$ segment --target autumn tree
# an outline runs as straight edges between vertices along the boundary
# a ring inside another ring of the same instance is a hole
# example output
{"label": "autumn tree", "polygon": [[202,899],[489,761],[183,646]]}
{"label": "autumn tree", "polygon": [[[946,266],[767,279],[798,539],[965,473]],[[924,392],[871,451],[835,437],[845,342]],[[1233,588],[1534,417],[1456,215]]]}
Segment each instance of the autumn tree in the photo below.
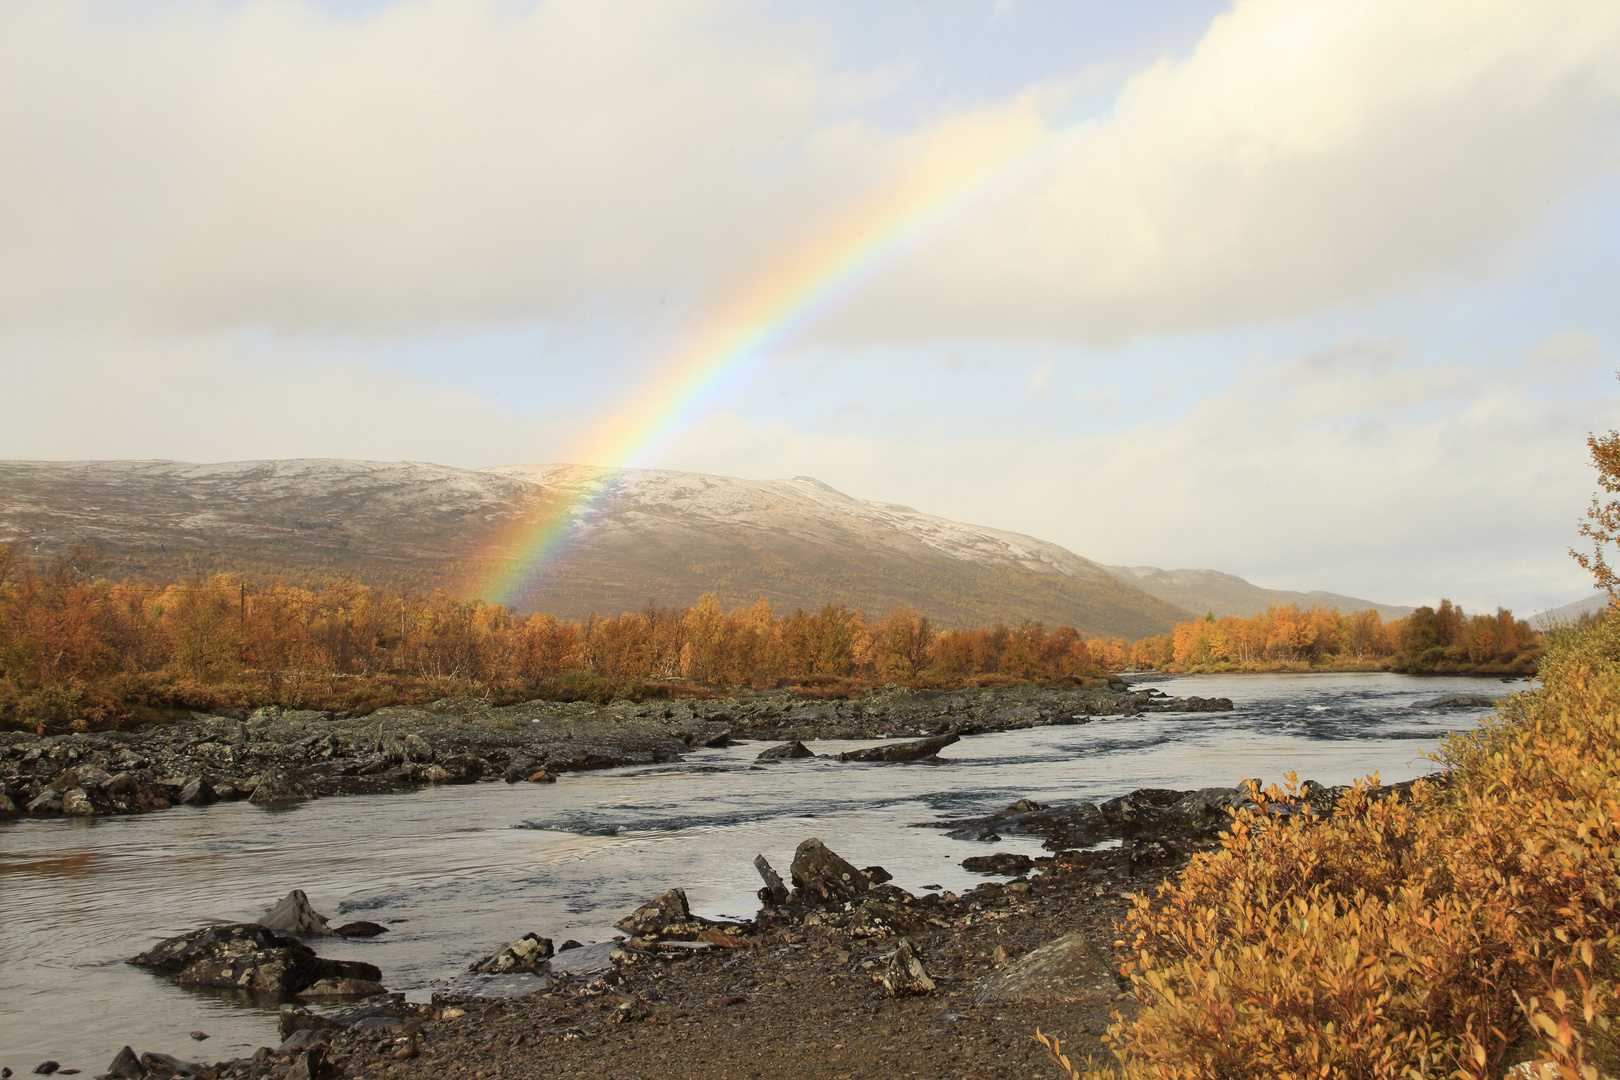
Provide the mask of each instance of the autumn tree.
{"label": "autumn tree", "polygon": [[1570,548],[1570,554],[1581,566],[1593,575],[1597,587],[1608,592],[1611,607],[1620,606],[1620,578],[1610,566],[1606,554],[1608,548],[1620,542],[1620,498],[1612,497],[1620,494],[1620,432],[1612,430],[1603,436],[1589,435],[1588,444],[1592,461],[1598,472],[1598,482],[1601,492],[1612,496],[1606,501],[1601,501],[1598,495],[1594,495],[1579,532],[1593,544],[1590,556]]}

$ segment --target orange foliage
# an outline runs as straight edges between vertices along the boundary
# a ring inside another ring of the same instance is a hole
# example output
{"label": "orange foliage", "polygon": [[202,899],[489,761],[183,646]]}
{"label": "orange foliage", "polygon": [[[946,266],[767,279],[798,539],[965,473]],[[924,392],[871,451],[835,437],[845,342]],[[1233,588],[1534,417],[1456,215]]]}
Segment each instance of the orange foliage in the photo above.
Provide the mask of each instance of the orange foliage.
{"label": "orange foliage", "polygon": [[1071,627],[1049,633],[1039,624],[937,633],[927,617],[900,605],[879,619],[835,605],[778,618],[763,598],[753,606],[725,612],[712,594],[685,611],[649,606],[642,611],[572,623],[451,596],[385,593],[342,578],[310,585],[252,584],[230,574],[157,586],[97,579],[94,556],[80,551],[44,572],[8,582],[0,559],[0,718],[42,727],[102,722],[134,702],[179,708],[274,702],[292,706],[369,708],[392,701],[470,692],[514,701],[539,696],[607,698],[671,692],[671,682],[716,687],[861,687],[896,681],[940,685],[994,678],[1025,680],[1075,679],[1102,673],[1103,666]]}
{"label": "orange foliage", "polygon": [[1180,671],[1373,668],[1415,671],[1530,673],[1541,651],[1541,637],[1503,608],[1494,615],[1469,617],[1447,599],[1437,609],[1422,607],[1405,618],[1385,623],[1375,609],[1346,614],[1316,606],[1304,611],[1296,605],[1274,606],[1250,618],[1211,616],[1177,625],[1172,634],[1102,651],[1096,641],[1091,647],[1119,667],[1154,667]]}

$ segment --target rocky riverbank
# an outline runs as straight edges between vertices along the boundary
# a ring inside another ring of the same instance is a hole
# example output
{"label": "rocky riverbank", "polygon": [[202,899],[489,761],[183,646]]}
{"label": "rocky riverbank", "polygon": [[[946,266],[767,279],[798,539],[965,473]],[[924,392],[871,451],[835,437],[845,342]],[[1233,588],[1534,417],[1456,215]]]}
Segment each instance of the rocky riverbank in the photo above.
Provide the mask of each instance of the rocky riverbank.
{"label": "rocky riverbank", "polygon": [[[199,1066],[132,1048],[110,1066],[109,1075],[131,1078],[196,1075],[204,1080],[321,1080],[360,1077],[788,1077],[788,1080],[921,1075],[939,1077],[1041,1076],[1043,1051],[1030,1037],[1037,1028],[1061,1038],[1068,1053],[1103,1053],[1099,1039],[1115,1009],[1129,1009],[1114,947],[1114,925],[1136,890],[1151,887],[1185,857],[1171,854],[1215,842],[1219,829],[1190,817],[1162,818],[1152,843],[1043,856],[1015,880],[987,882],[961,895],[931,890],[916,895],[889,884],[881,866],[857,869],[814,839],[806,839],[788,868],[791,888],[761,861],[761,910],[747,923],[712,923],[688,912],[677,888],[627,915],[616,941],[555,951],[550,940],[531,932],[473,967],[530,981],[515,987],[437,994],[431,1004],[406,1004],[398,994],[327,1006],[288,1003],[280,1010],[283,1042],[251,1057]],[[130,961],[164,971],[199,971],[213,979],[221,965],[210,956],[234,940],[272,972],[296,952],[304,982],[327,964],[293,942],[250,925],[205,930],[165,942]],[[1017,803],[992,819],[1005,820],[1030,811]]]}
{"label": "rocky riverbank", "polygon": [[336,795],[398,792],[435,784],[501,779],[510,782],[548,782],[561,772],[676,761],[691,748],[747,741],[790,745],[801,740],[963,736],[1043,725],[1083,723],[1096,716],[1232,709],[1230,699],[1171,698],[1155,690],[1137,691],[1117,682],[1065,689],[1022,687],[937,692],[889,689],[852,701],[806,701],[784,691],[717,699],[595,705],[538,701],[498,708],[478,699],[448,699],[423,707],[387,707],[362,717],[270,707],[231,715],[194,714],[190,720],[109,732],[40,736],[23,732],[0,732],[0,815],[86,816],[139,813],[180,804],[199,805],[241,798],[268,805]]}

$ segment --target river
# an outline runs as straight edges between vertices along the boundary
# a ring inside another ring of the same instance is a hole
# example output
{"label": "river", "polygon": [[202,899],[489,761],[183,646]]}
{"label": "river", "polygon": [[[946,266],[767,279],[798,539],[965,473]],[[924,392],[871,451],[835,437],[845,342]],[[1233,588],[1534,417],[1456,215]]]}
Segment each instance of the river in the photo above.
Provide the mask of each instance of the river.
{"label": "river", "polygon": [[[1410,707],[1435,695],[1501,695],[1526,683],[1376,674],[1288,674],[1145,678],[1136,683],[1182,696],[1231,697],[1234,713],[1154,714],[969,737],[948,748],[937,763],[854,764],[812,759],[755,765],[760,743],[693,752],[681,763],[565,775],[554,785],[487,783],[436,788],[413,794],[325,799],[276,811],[238,802],[120,818],[0,822],[0,1063],[22,1074],[47,1058],[98,1074],[124,1043],[193,1060],[235,1057],[277,1042],[276,1013],[228,997],[185,990],[121,962],[154,941],[215,921],[250,921],[291,888],[303,888],[319,912],[386,923],[391,932],[373,940],[316,942],[322,955],[374,962],[388,986],[421,1000],[474,959],[530,930],[557,940],[608,941],[614,921],[664,889],[681,885],[701,915],[748,917],[757,906],[753,856],[763,852],[783,874],[799,841],[815,835],[857,865],[882,864],[905,889],[963,889],[982,879],[959,868],[961,858],[999,849],[1039,854],[1038,841],[957,842],[915,823],[986,812],[1026,796],[1042,801],[1107,799],[1139,787],[1231,786],[1244,776],[1277,782],[1289,771],[1326,784],[1346,783],[1375,771],[1388,783],[1424,774],[1444,732],[1474,727],[1480,710],[1434,711]],[[822,754],[872,744],[823,741],[811,747]]]}

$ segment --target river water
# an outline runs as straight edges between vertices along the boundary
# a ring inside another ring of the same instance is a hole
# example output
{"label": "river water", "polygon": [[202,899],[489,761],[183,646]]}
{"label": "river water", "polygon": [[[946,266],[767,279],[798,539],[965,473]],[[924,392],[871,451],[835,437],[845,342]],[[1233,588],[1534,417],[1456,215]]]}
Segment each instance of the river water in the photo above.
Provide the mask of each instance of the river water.
{"label": "river water", "polygon": [[[1231,786],[1244,776],[1277,782],[1289,770],[1326,784],[1345,783],[1376,771],[1389,783],[1435,770],[1427,758],[1446,731],[1472,728],[1481,710],[1429,711],[1411,705],[1439,695],[1499,695],[1526,686],[1489,680],[1369,674],[1199,676],[1138,681],[1176,695],[1229,696],[1239,708],[1228,714],[1157,714],[970,737],[946,749],[940,762],[857,764],[808,759],[756,766],[760,743],[693,752],[682,763],[565,775],[554,785],[483,783],[401,795],[331,798],[276,811],[239,803],[95,820],[19,820],[0,824],[0,1063],[22,1074],[47,1057],[98,1074],[124,1043],[199,1061],[238,1056],[277,1042],[275,1012],[224,996],[187,991],[120,961],[156,941],[214,921],[250,921],[291,888],[303,888],[323,914],[383,922],[391,931],[375,940],[315,942],[322,955],[374,962],[389,987],[421,1000],[474,959],[527,932],[590,943],[610,939],[614,921],[662,890],[680,885],[701,915],[748,917],[757,906],[753,856],[763,852],[784,875],[796,844],[815,835],[857,865],[881,864],[908,890],[963,889],[982,879],[958,867],[962,858],[999,849],[1039,854],[1038,841],[958,842],[915,823],[990,811],[1025,796],[1044,801],[1107,799],[1139,787]],[[823,754],[873,743],[826,741],[812,747]]]}

